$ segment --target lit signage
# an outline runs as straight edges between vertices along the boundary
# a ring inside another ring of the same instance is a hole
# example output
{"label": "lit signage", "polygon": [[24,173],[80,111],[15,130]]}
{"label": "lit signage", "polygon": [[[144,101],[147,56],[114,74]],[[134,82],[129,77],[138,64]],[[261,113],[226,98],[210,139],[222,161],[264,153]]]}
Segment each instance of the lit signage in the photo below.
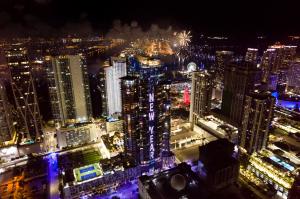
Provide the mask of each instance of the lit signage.
{"label": "lit signage", "polygon": [[153,123],[154,119],[154,93],[152,92],[153,93],[149,93],[149,114],[148,112],[149,120],[149,125],[150,141],[149,139],[150,143],[150,150],[149,148],[150,156],[150,160],[154,159],[154,150],[155,152],[154,145],[154,127]]}

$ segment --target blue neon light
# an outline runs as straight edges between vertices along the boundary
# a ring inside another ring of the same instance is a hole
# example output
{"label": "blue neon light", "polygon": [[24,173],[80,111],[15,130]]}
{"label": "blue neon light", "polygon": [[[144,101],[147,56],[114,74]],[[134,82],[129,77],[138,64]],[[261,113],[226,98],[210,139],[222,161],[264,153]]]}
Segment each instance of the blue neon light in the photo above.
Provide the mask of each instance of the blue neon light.
{"label": "blue neon light", "polygon": [[107,120],[109,122],[114,122],[119,120],[117,119],[112,117],[108,117]]}
{"label": "blue neon light", "polygon": [[295,108],[298,103],[298,107],[300,104],[300,102],[294,101],[279,100],[278,103],[278,105],[283,107],[291,109]]}
{"label": "blue neon light", "polygon": [[273,156],[269,157],[269,158],[278,164],[284,167],[290,171],[293,171],[295,168],[289,164],[278,158],[274,156]]}
{"label": "blue neon light", "polygon": [[277,99],[278,99],[279,94],[277,93],[279,92],[275,91],[274,92],[273,91],[271,95]]}

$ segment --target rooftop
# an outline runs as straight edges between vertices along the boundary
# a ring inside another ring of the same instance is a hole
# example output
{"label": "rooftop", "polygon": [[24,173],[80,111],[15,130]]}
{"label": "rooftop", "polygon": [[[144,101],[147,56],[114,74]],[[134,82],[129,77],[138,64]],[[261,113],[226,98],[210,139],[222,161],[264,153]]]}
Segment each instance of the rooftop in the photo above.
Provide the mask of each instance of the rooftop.
{"label": "rooftop", "polygon": [[192,171],[190,166],[185,163],[181,163],[176,167],[151,176],[141,176],[139,179],[143,185],[146,189],[151,198],[160,199],[176,199],[183,198],[196,199],[208,198],[208,193],[200,181],[197,175]]}
{"label": "rooftop", "polygon": [[199,148],[200,151],[200,155],[199,160],[203,163],[205,167],[208,172],[213,172],[220,169],[227,167],[227,166],[237,162],[238,161],[234,158],[232,156],[234,152],[234,144],[230,142],[226,139],[219,139],[214,141],[213,141]]}

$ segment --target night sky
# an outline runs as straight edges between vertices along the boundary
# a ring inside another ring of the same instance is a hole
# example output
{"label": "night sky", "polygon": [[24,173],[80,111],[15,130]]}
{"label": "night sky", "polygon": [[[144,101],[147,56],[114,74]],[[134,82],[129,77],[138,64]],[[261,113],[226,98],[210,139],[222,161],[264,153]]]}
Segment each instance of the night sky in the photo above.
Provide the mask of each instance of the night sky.
{"label": "night sky", "polygon": [[26,34],[38,35],[68,33],[73,31],[86,32],[100,31],[104,33],[109,30],[113,21],[119,19],[124,23],[129,23],[134,19],[145,29],[154,23],[162,27],[166,27],[170,25],[179,28],[189,29],[195,32],[200,32],[212,34],[261,35],[259,34],[278,36],[296,34],[300,33],[300,17],[299,6],[296,1],[252,1],[248,0],[234,1],[216,1],[212,0],[208,1],[204,1],[200,0],[196,1],[184,0],[180,1],[148,0],[147,1],[127,0],[120,1],[114,0],[105,1],[101,0],[87,0],[81,1],[71,0],[1,0],[0,7],[0,36]]}

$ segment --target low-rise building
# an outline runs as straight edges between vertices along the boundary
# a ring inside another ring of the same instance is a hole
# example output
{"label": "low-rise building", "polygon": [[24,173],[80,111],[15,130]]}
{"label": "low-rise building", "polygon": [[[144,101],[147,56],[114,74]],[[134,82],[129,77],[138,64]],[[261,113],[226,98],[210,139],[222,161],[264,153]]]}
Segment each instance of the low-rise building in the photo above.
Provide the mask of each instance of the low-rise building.
{"label": "low-rise building", "polygon": [[62,149],[62,148],[67,147],[76,146],[88,143],[97,141],[100,137],[100,129],[96,124],[90,123],[79,123],[77,124],[71,125],[67,127],[61,128],[57,131],[57,139],[58,147]]}
{"label": "low-rise building", "polygon": [[211,115],[210,115],[203,118],[199,118],[196,124],[211,134],[221,139],[225,138],[232,142],[232,143],[237,144],[238,142],[238,128],[229,124],[222,120]]}
{"label": "low-rise building", "polygon": [[108,133],[115,132],[123,132],[123,120],[112,120],[112,119],[106,122],[106,130]]}
{"label": "low-rise building", "polygon": [[297,176],[296,167],[291,162],[280,156],[275,154],[268,150],[263,150],[258,153],[256,153],[250,156],[249,164],[246,169],[266,185],[271,185],[276,190],[276,194],[285,199],[287,198]]}
{"label": "low-rise building", "polygon": [[141,175],[141,170],[140,166],[136,166],[129,158],[125,158],[121,155],[114,157],[110,159],[106,159],[100,160],[99,164],[94,164],[75,169],[74,176],[74,181],[70,182],[64,182],[63,190],[64,198],[70,198],[68,199],[77,198],[84,195],[96,195],[100,193],[104,193],[111,188],[121,185],[125,182],[132,180]]}

